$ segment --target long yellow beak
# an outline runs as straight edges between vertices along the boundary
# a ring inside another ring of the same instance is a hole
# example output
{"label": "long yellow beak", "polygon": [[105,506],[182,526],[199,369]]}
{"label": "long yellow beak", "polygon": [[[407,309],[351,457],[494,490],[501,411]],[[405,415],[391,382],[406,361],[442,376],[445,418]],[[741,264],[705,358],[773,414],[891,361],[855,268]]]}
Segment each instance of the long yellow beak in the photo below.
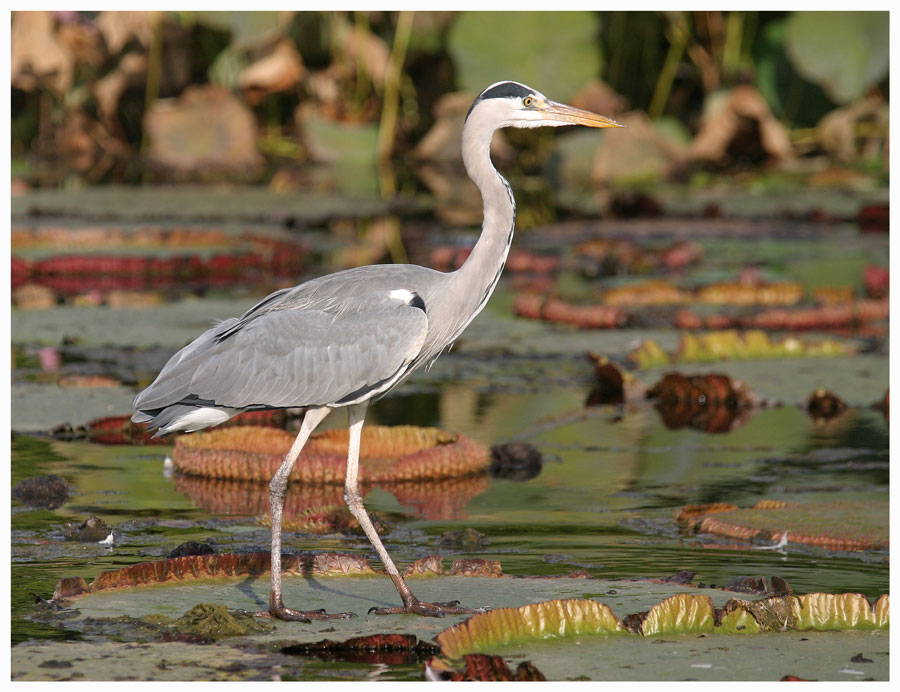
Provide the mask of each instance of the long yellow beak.
{"label": "long yellow beak", "polygon": [[585,110],[548,100],[540,111],[545,119],[598,128],[625,127],[625,126],[607,117]]}

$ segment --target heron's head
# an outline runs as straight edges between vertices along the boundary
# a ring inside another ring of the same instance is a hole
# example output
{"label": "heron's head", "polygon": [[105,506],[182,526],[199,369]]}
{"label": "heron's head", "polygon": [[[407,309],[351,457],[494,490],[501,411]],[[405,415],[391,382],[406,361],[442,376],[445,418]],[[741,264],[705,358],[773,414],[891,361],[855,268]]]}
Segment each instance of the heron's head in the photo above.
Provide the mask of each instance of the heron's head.
{"label": "heron's head", "polygon": [[556,127],[568,125],[582,125],[590,127],[625,127],[610,118],[570,106],[552,101],[539,92],[518,82],[504,81],[491,85],[476,97],[467,115],[467,124],[476,122],[480,125],[494,129],[505,127],[529,128],[542,127]]}

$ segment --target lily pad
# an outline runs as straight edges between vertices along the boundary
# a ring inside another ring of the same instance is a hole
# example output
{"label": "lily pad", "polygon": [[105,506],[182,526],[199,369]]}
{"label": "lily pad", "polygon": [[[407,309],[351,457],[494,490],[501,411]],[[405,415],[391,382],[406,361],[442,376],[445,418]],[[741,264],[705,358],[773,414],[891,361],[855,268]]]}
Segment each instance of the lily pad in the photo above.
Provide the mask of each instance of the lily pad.
{"label": "lily pad", "polygon": [[727,505],[683,508],[675,520],[691,531],[715,534],[747,541],[754,540],[778,541],[786,538],[789,542],[806,544],[832,550],[860,550],[883,549],[888,547],[888,527],[889,507],[887,502],[874,500],[863,503],[847,502],[820,502],[796,503],[761,501],[752,509],[741,509]]}
{"label": "lily pad", "polygon": [[[766,639],[766,632],[788,629],[870,629],[877,638],[888,625],[888,596],[883,596],[873,606],[860,594],[787,596],[748,601],[732,598],[728,591],[696,588],[663,580],[603,580],[580,577],[538,578],[435,576],[433,570],[411,571],[433,575],[428,578],[413,577],[410,584],[420,599],[444,600],[451,595],[470,605],[492,605],[496,610],[470,617],[452,616],[445,619],[372,616],[304,624],[270,621],[272,632],[252,632],[231,638],[232,645],[253,649],[290,638],[289,653],[315,655],[325,633],[335,649],[375,635],[378,641],[390,642],[400,635],[407,641],[437,639],[444,660],[430,661],[430,667],[457,668],[453,660],[474,652],[525,655],[549,680],[584,674],[595,677],[610,677],[596,668],[597,661],[630,661],[637,657],[658,656],[660,651],[681,647],[687,634],[703,633],[707,650],[742,650],[742,641],[754,640],[755,656],[778,656],[784,641]],[[66,596],[65,602],[78,610],[63,610],[67,629],[103,632],[103,622],[116,622],[116,636],[126,641],[144,641],[156,637],[145,623],[148,616],[164,624],[182,615],[199,601],[229,609],[264,610],[268,595],[267,563],[258,556],[206,556],[149,563],[100,577],[87,590]],[[286,603],[362,613],[373,605],[393,604],[398,599],[392,583],[386,577],[355,576],[331,565],[351,556],[324,555],[286,562],[291,570],[283,582]],[[825,654],[815,645],[796,647],[796,662],[813,653],[816,671],[834,660],[829,632],[818,632],[810,641],[822,638]],[[14,668],[18,675],[39,675],[30,662],[22,658],[28,647],[14,647]],[[181,576],[167,584],[156,580],[156,573],[181,564]],[[806,668],[781,671],[812,678],[808,662]],[[206,647],[199,647],[194,660],[204,660]],[[737,678],[754,679],[744,666]],[[107,672],[92,670],[90,675],[101,680]],[[130,631],[123,618],[131,618],[136,624]],[[655,677],[673,675],[656,669]],[[357,559],[351,567],[360,568],[364,562]],[[843,652],[850,632],[844,632]],[[740,638],[736,633],[758,635]],[[141,646],[161,646],[151,641]],[[209,561],[209,570],[198,569]],[[188,566],[198,567],[196,576]],[[64,596],[61,584],[57,596]],[[623,649],[621,642],[633,642]]]}
{"label": "lily pad", "polygon": [[[529,641],[553,638],[572,638],[587,634],[639,634],[643,636],[697,634],[720,632],[754,634],[765,630],[848,629],[879,629],[888,627],[889,596],[884,595],[873,605],[861,594],[810,594],[799,597],[793,596],[774,597],[762,600],[764,605],[733,599],[720,609],[715,608],[712,598],[704,594],[682,593],[670,597],[655,605],[649,611],[627,615],[620,621],[608,606],[595,600],[585,599],[555,600],[514,608],[499,609],[476,615],[441,632],[436,638],[445,656],[454,659],[469,653],[495,651]],[[770,613],[780,611],[783,616],[773,619]]]}
{"label": "lily pad", "polygon": [[597,41],[597,15],[587,12],[463,12],[458,16],[451,29],[448,42],[460,86],[469,92],[477,93],[501,77],[519,80],[544,92],[552,99],[566,101],[597,76],[600,69],[600,53]]}
{"label": "lily pad", "polygon": [[863,96],[869,88],[875,85],[887,75],[889,59],[889,27],[888,14],[883,12],[840,11],[836,12],[809,11],[792,13],[787,22],[785,50],[795,67],[803,76],[820,85],[836,103],[846,103]]}
{"label": "lily pad", "polygon": [[[360,482],[403,481],[450,478],[471,475],[485,470],[490,463],[489,450],[464,436],[435,429],[410,426],[367,426],[362,432]],[[279,429],[259,426],[235,426],[204,433],[178,436],[172,456],[176,470],[186,474],[233,480],[269,481],[281,464],[294,439],[294,435]],[[343,484],[346,473],[346,457],[350,433],[345,429],[333,429],[313,434],[291,472],[290,480],[310,483]]]}
{"label": "lily pad", "polygon": [[440,633],[436,638],[446,656],[457,659],[463,654],[496,649],[524,639],[572,636],[585,633],[624,634],[624,629],[610,608],[602,603],[587,599],[558,599],[514,608],[504,608],[477,615]]}

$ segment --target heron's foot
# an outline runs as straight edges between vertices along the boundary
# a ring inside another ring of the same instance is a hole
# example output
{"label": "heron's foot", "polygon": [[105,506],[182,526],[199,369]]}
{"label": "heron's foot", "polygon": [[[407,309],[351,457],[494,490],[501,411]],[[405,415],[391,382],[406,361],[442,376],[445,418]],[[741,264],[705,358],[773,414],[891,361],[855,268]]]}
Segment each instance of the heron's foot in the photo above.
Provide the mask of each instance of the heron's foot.
{"label": "heron's foot", "polygon": [[486,613],[490,608],[486,607],[472,608],[459,607],[459,601],[455,601],[436,603],[423,602],[416,599],[408,604],[401,606],[381,608],[373,607],[367,612],[379,615],[398,614],[416,614],[428,617],[444,617],[447,615]]}
{"label": "heron's foot", "polygon": [[269,610],[255,612],[249,613],[255,617],[270,618],[275,618],[286,621],[295,621],[309,623],[314,620],[323,620],[346,619],[356,617],[355,613],[348,612],[328,613],[323,609],[308,611],[301,611],[285,607],[283,604],[270,606]]}

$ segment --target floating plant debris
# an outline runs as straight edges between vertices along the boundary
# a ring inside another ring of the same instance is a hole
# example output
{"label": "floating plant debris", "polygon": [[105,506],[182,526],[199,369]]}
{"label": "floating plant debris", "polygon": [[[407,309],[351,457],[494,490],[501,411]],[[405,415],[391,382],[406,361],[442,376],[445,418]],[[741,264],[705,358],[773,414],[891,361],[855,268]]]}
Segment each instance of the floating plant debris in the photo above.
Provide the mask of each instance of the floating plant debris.
{"label": "floating plant debris", "polygon": [[103,520],[95,516],[91,516],[79,523],[74,522],[64,524],[62,528],[66,540],[70,541],[89,542],[100,542],[107,538],[112,530]]}
{"label": "floating plant debris", "polygon": [[248,614],[232,613],[222,604],[201,603],[192,608],[172,623],[172,628],[179,633],[215,640],[228,637],[243,636],[254,633],[271,631],[275,628],[271,623]]}
{"label": "floating plant debris", "polygon": [[443,574],[443,560],[440,555],[435,554],[416,560],[411,564],[406,567],[403,573],[403,577],[429,575],[439,575]]}
{"label": "floating plant debris", "polygon": [[68,497],[69,491],[69,486],[66,480],[60,476],[53,474],[27,478],[14,485],[11,492],[13,497],[24,504],[34,507],[53,509],[60,507]]}
{"label": "floating plant debris", "polygon": [[479,558],[460,558],[453,561],[450,569],[449,574],[463,576],[503,577],[501,562],[486,560]]}
{"label": "floating plant debris", "polygon": [[752,509],[742,509],[726,504],[687,506],[680,510],[675,520],[683,529],[693,533],[709,533],[750,542],[778,542],[787,531],[789,543],[801,543],[830,550],[849,551],[884,549],[888,547],[888,503],[884,501],[787,503],[780,501],[761,500]]}
{"label": "floating plant debris", "polygon": [[440,538],[440,545],[448,548],[470,552],[484,548],[490,541],[486,535],[472,528],[468,528],[460,530],[452,531],[447,531],[442,534]]}
{"label": "floating plant debris", "polygon": [[847,410],[847,404],[835,394],[827,390],[820,388],[815,391],[809,396],[806,406],[808,412],[814,419],[821,420],[827,420],[835,417]]}
{"label": "floating plant debris", "polygon": [[333,641],[326,639],[311,643],[299,643],[281,648],[281,653],[289,655],[314,656],[326,661],[338,661],[376,665],[410,665],[419,663],[431,656],[440,653],[440,649],[434,644],[418,640],[415,635],[390,633],[355,637],[342,641]]}
{"label": "floating plant debris", "polygon": [[614,405],[623,404],[625,400],[624,381],[624,376],[621,370],[610,362],[606,357],[592,353],[588,353],[588,358],[594,362],[595,368],[595,384],[586,405],[602,405],[609,404]]}
{"label": "floating plant debris", "polygon": [[207,544],[194,541],[189,541],[179,545],[167,555],[167,559],[195,555],[201,555],[214,554],[215,550]]}
{"label": "floating plant debris", "polygon": [[[368,426],[362,431],[360,482],[401,481],[450,478],[474,474],[484,471],[490,462],[487,449],[463,436],[435,429],[410,426]],[[269,481],[293,442],[294,435],[278,429],[259,426],[238,426],[178,437],[172,457],[177,471],[185,474],[236,480]],[[343,483],[346,471],[346,456],[350,435],[345,428],[313,434],[294,467],[290,479],[307,483]]]}
{"label": "floating plant debris", "polygon": [[509,480],[522,481],[537,477],[542,469],[543,457],[540,451],[532,444],[518,441],[493,445],[491,451],[490,476],[497,478],[503,478]]}
{"label": "floating plant debris", "polygon": [[655,406],[661,415],[664,423],[670,429],[690,427],[707,432],[719,433],[729,431],[745,418],[747,413],[759,403],[758,399],[744,383],[723,374],[711,373],[703,375],[686,376],[678,373],[667,373],[660,382],[647,390],[646,397],[656,401]]}
{"label": "floating plant debris", "polygon": [[546,681],[546,677],[532,664],[527,661],[520,662],[513,673],[500,656],[490,656],[482,654],[467,654],[462,657],[463,667],[456,666],[436,657],[429,660],[426,665],[426,679],[433,681]]}

